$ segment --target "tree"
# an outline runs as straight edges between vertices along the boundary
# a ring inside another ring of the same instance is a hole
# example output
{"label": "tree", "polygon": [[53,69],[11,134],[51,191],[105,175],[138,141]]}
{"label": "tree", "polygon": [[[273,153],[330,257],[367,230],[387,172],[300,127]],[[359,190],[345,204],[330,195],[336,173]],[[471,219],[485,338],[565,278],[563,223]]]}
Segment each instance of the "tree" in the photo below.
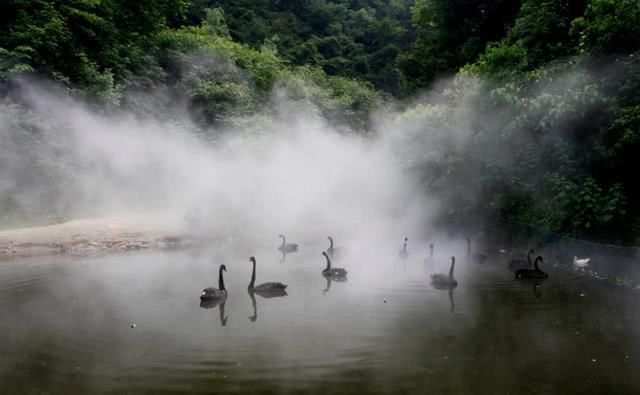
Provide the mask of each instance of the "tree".
{"label": "tree", "polygon": [[629,53],[636,51],[640,48],[640,5],[637,0],[591,0],[583,17],[577,18],[573,23],[573,33],[579,37],[579,45],[581,50],[595,55]]}
{"label": "tree", "polygon": [[455,71],[460,67],[475,60],[489,42],[500,39],[514,19],[519,7],[519,1],[501,0],[497,1],[477,0],[417,0],[412,10],[413,21],[417,34],[416,40],[409,52],[400,57],[400,67],[404,75],[407,89],[411,90],[428,86],[439,73]]}

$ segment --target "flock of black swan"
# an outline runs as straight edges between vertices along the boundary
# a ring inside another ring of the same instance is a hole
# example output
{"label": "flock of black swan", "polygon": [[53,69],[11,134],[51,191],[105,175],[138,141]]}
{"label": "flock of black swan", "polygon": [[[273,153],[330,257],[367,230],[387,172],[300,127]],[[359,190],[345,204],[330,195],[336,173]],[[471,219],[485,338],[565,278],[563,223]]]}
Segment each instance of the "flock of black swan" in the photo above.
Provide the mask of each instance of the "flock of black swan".
{"label": "flock of black swan", "polygon": [[[515,272],[515,279],[527,279],[540,280],[548,278],[548,274],[540,269],[539,264],[543,262],[543,256],[537,256],[532,264],[531,257],[534,253],[533,248],[527,252],[526,260],[521,258],[513,258],[508,263],[508,270]],[[288,295],[286,291],[287,285],[280,282],[268,282],[256,285],[256,258],[252,256],[248,259],[252,266],[252,273],[248,287],[248,291],[255,305],[254,293],[266,298]],[[328,237],[330,245],[322,254],[326,261],[326,267],[320,272],[327,280],[327,286],[325,293],[329,288],[332,280],[345,281],[348,272],[343,268],[332,267],[331,259],[337,257],[339,249],[335,247],[333,237]],[[202,290],[200,297],[204,307],[212,307],[226,300],[228,293],[225,287],[223,274],[226,270],[226,266],[221,264],[219,271],[218,288],[209,287]],[[450,256],[450,268],[448,273],[439,273],[431,274],[431,283],[435,289],[454,289],[458,283],[454,276],[455,256]],[[467,237],[467,258],[470,262],[480,264],[485,263],[488,259],[487,254],[471,253],[471,239]],[[285,235],[278,235],[282,242],[278,248],[283,254],[298,251],[298,244],[286,243]],[[409,238],[404,237],[404,242],[399,254],[400,259],[408,259],[407,243]],[[429,243],[429,257],[425,260],[432,260],[434,251],[434,245]]]}

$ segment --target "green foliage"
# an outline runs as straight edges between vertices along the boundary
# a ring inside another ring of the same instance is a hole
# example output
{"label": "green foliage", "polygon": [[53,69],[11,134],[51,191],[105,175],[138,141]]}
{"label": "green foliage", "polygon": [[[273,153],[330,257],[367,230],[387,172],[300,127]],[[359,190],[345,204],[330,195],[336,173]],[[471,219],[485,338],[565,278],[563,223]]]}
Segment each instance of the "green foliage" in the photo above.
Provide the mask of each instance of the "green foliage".
{"label": "green foliage", "polygon": [[409,91],[429,86],[437,75],[453,71],[469,62],[473,62],[484,49],[486,44],[500,39],[513,20],[519,8],[519,1],[502,0],[498,1],[476,0],[455,1],[443,0],[416,0],[412,12],[413,20],[417,33],[417,39],[409,51],[400,57],[399,64],[403,74],[405,89]]}
{"label": "green foliage", "polygon": [[398,94],[400,85],[400,73],[396,64],[396,58],[410,43],[412,35],[409,9],[413,0],[361,0],[357,1],[337,0],[282,1],[274,2],[263,0],[200,0],[191,2],[190,19],[199,24],[206,8],[219,7],[224,11],[231,35],[237,41],[259,48],[267,41],[274,37],[278,37],[276,44],[278,53],[284,61],[297,65],[310,65],[322,68],[327,74],[366,80],[378,88]]}
{"label": "green foliage", "polygon": [[213,9],[207,9],[205,13],[206,13],[206,17],[203,25],[206,30],[208,34],[215,36],[230,37],[229,30],[226,23],[224,15],[224,11],[220,8],[215,8]]}
{"label": "green foliage", "polygon": [[570,0],[547,0],[543,1],[531,0],[525,0],[517,15],[514,24],[506,33],[505,37],[498,43],[488,45],[475,63],[472,70],[490,78],[497,78],[508,77],[512,72],[519,73],[528,70],[533,70],[553,60],[573,55],[576,51],[576,42],[570,37],[572,14],[582,7],[571,7]]}
{"label": "green foliage", "polygon": [[510,77],[515,73],[522,72],[528,69],[528,53],[522,41],[517,41],[512,44],[489,45],[486,50],[479,58],[476,64],[467,67],[468,71],[475,72],[491,78]]}
{"label": "green foliage", "polygon": [[30,47],[18,47],[11,51],[5,49],[0,47],[0,81],[4,80],[13,75],[32,72],[33,68],[29,63],[34,49]]}
{"label": "green foliage", "polygon": [[225,30],[224,19],[218,14],[214,21],[216,28],[211,28],[209,18],[198,27],[187,27],[174,31],[167,31],[159,35],[158,44],[161,62],[167,66],[204,117],[206,122],[223,122],[259,109],[268,104],[273,90],[277,83],[289,90],[292,96],[308,98],[322,109],[325,116],[356,126],[363,126],[379,97],[369,84],[342,77],[328,76],[322,69],[310,67],[291,68],[279,56],[274,47],[276,39],[267,40],[260,50],[234,42],[230,37],[219,33]]}
{"label": "green foliage", "polygon": [[[450,217],[462,221],[475,213],[496,213],[508,219],[546,226],[554,230],[585,236],[605,232],[621,239],[631,237],[640,227],[640,180],[635,173],[640,164],[640,18],[639,0],[301,0],[8,0],[0,2],[0,88],[16,74],[39,73],[62,83],[68,91],[106,108],[136,106],[128,92],[161,87],[191,104],[192,116],[205,126],[273,115],[273,97],[313,103],[324,117],[359,130],[368,129],[370,115],[381,100],[377,89],[397,96],[409,95],[429,86],[440,76],[458,73],[452,86],[442,93],[442,101],[417,104],[398,119],[423,133],[410,136],[406,148],[416,167],[448,207]],[[12,124],[27,148],[36,144],[38,127],[28,122],[28,126]],[[29,117],[12,105],[1,116]],[[16,200],[0,199],[0,204],[17,212]],[[20,155],[48,167],[52,161],[30,158],[28,148]]]}
{"label": "green foliage", "polygon": [[[149,39],[165,28],[168,20],[179,18],[186,10],[187,0],[142,0],[138,1],[114,0],[7,0],[0,5],[0,48],[3,48],[0,71],[5,77],[17,71],[23,72],[30,69],[52,76],[59,75],[64,76],[63,80],[85,89],[84,93],[100,102],[117,100],[117,85],[126,85],[140,81],[156,80],[163,77],[146,71],[159,72],[149,52]],[[143,79],[130,80],[133,73]]]}
{"label": "green foliage", "polygon": [[573,23],[574,34],[579,36],[579,45],[581,50],[596,55],[604,54],[627,53],[638,50],[640,43],[640,5],[637,0],[591,0],[583,17],[577,18]]}
{"label": "green foliage", "polygon": [[[446,224],[464,222],[474,215],[497,215],[505,220],[540,225],[554,231],[579,236],[628,242],[638,235],[634,231],[640,223],[640,208],[636,203],[640,196],[640,181],[635,173],[640,164],[637,153],[640,148],[640,103],[636,93],[640,86],[640,71],[634,54],[619,58],[610,68],[617,74],[593,71],[591,62],[573,59],[557,61],[529,71],[526,63],[518,65],[519,54],[525,51],[522,44],[509,47],[501,45],[488,49],[475,65],[466,67],[444,93],[444,100],[434,104],[416,106],[402,115],[402,125],[413,125],[421,132],[406,141],[406,156],[418,161],[414,165],[426,179],[429,190],[444,203]],[[510,72],[504,63],[515,61]]]}
{"label": "green foliage", "polygon": [[[546,219],[551,222],[552,227],[579,234],[584,234],[590,232],[592,228],[601,229],[615,221],[619,223],[625,219],[626,213],[625,193],[621,184],[615,184],[606,190],[595,180],[590,176],[576,181],[558,174],[552,174],[550,177],[551,189],[554,194],[553,201],[557,211],[563,214]],[[552,223],[561,219],[562,223]]]}
{"label": "green foliage", "polygon": [[507,45],[519,41],[527,50],[530,65],[534,67],[554,59],[571,54],[573,46],[569,39],[571,17],[569,13],[569,0],[525,0],[519,12],[514,25],[508,32],[505,41]]}
{"label": "green foliage", "polygon": [[329,76],[317,67],[300,67],[293,70],[289,76],[283,80],[283,86],[289,93],[292,98],[305,98],[310,100],[322,110],[324,116],[330,119],[334,119],[358,129],[366,128],[370,114],[375,108],[379,101],[379,97],[369,84],[359,81],[342,77]]}

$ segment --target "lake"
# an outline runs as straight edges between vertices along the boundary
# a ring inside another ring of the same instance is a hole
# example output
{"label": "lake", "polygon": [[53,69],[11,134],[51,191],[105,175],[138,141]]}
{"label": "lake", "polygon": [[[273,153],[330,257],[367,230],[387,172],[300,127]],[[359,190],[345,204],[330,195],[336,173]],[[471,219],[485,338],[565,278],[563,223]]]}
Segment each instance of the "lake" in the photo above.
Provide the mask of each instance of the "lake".
{"label": "lake", "polygon": [[[349,271],[347,282],[328,281],[319,274],[325,263],[320,253],[326,244],[301,243],[300,252],[287,255],[284,261],[279,254],[275,244],[257,247],[234,243],[221,243],[208,249],[161,252],[141,252],[85,258],[57,256],[0,261],[0,392],[4,394],[112,394],[245,393],[270,394],[293,393],[466,394],[489,393],[514,394],[583,393],[624,394],[640,393],[640,313],[637,289],[607,281],[588,271],[579,271],[550,256],[543,266],[550,278],[542,283],[515,280],[501,254],[492,254],[484,265],[466,262],[463,248],[456,252],[456,289],[446,290],[432,288],[429,276],[432,271],[448,272],[448,253],[437,253],[433,260],[425,260],[426,248],[412,248],[406,261],[398,258],[397,250],[366,254],[350,253],[333,264]],[[280,281],[288,284],[286,297],[265,298],[246,292],[251,272],[248,255],[257,256],[257,282]],[[217,286],[218,265],[226,264],[225,282],[230,295],[222,308],[201,306],[199,296],[202,287]],[[607,258],[601,255],[593,266],[608,267]]]}

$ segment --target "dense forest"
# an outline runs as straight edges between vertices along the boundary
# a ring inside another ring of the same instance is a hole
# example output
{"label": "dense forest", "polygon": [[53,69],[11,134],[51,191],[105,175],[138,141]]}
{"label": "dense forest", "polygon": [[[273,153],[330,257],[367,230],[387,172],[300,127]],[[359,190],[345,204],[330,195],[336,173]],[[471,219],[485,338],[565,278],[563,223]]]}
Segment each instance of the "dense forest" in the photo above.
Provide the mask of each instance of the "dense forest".
{"label": "dense forest", "polygon": [[[640,167],[640,83],[640,0],[271,0],[138,0],[7,0],[0,3],[0,119],[4,126],[22,130],[27,141],[39,133],[30,123],[30,112],[12,92],[19,79],[48,79],[102,111],[130,111],[146,116],[169,117],[171,104],[139,94],[158,89],[188,105],[188,117],[203,128],[233,126],[249,115],[267,112],[274,90],[311,101],[327,119],[351,133],[376,134],[377,116],[393,107],[392,124],[403,124],[416,139],[415,150],[441,142],[437,152],[412,163],[410,170],[418,173],[425,189],[447,204],[441,220],[456,224],[474,215],[490,216],[512,222],[531,224],[575,236],[626,243],[637,243],[640,236],[640,180],[634,172]],[[7,221],[32,215],[17,197],[23,185],[1,185],[0,217]],[[465,144],[446,150],[447,137],[464,134]]]}

